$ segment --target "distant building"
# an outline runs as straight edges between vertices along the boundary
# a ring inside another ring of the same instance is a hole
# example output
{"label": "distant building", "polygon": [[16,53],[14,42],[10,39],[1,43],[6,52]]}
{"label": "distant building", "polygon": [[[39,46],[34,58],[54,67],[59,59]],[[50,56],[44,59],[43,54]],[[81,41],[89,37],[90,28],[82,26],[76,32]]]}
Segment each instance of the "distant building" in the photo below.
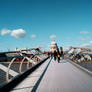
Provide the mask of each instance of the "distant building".
{"label": "distant building", "polygon": [[76,47],[72,47],[72,45],[69,49],[69,52],[67,53],[92,53],[92,49],[88,48]]}
{"label": "distant building", "polygon": [[54,41],[52,41],[50,47],[50,51],[53,52],[56,50],[57,52],[57,43]]}
{"label": "distant building", "polygon": [[15,48],[14,51],[18,51],[18,48]]}

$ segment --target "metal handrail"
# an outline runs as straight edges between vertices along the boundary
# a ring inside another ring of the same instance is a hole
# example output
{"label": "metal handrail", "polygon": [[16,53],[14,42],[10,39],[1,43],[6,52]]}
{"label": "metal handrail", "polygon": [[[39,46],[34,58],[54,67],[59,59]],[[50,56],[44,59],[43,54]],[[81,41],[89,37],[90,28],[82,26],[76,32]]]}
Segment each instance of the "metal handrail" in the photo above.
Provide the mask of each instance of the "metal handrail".
{"label": "metal handrail", "polygon": [[[27,69],[28,69],[29,63],[33,63],[32,64],[34,63],[29,61],[31,60],[31,59],[27,57],[24,57],[20,64],[19,69],[19,73],[22,73],[22,66],[25,59],[29,60],[28,61],[27,65]],[[32,61],[33,61],[33,60],[32,59]]]}
{"label": "metal handrail", "polygon": [[[22,81],[30,74],[34,71],[42,64],[50,57],[46,57],[44,60],[38,63],[32,67],[29,67],[31,68],[27,70],[19,75],[15,77],[7,83],[4,83],[4,84],[0,86],[0,92],[6,92],[7,91],[8,92],[12,89]],[[12,62],[14,61],[13,59]]]}
{"label": "metal handrail", "polygon": [[13,58],[8,66],[8,69],[6,73],[6,81],[9,81],[9,71],[12,64],[15,60],[17,58],[24,57],[21,62],[19,68],[19,73],[23,73],[21,72],[23,63],[25,59],[27,59],[29,63],[28,62],[27,66],[27,70],[30,62],[31,63],[33,64],[37,64],[33,61],[35,60],[32,60],[26,56],[24,55],[20,52],[20,54],[19,52],[20,56],[17,56]]}
{"label": "metal handrail", "polygon": [[13,58],[8,66],[8,69],[6,73],[6,81],[9,81],[9,71],[12,64],[15,60],[17,58]]}

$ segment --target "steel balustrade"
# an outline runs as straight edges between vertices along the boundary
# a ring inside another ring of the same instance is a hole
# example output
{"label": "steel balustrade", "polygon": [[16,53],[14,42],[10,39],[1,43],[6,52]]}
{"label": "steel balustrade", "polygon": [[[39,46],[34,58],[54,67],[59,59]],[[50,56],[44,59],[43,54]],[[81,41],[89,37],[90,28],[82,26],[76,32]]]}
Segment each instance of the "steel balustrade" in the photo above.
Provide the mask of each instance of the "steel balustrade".
{"label": "steel balustrade", "polygon": [[[37,64],[38,61],[42,61],[45,57],[44,55],[40,50],[40,52],[36,49],[30,49],[28,50],[23,50],[17,51],[5,52],[2,53],[17,53],[21,56],[16,56],[6,57],[8,58],[12,58],[7,68],[6,77],[7,78],[5,78],[8,83],[11,79],[10,80],[9,75],[12,75],[13,78],[15,76],[22,73],[22,69],[24,61],[27,60],[26,65],[27,63],[27,68],[28,70],[31,62],[32,66],[36,64]],[[12,65],[17,58],[21,58],[22,56],[22,59],[19,64],[20,64],[18,70],[18,72],[16,72],[13,70],[11,68]],[[23,52],[26,51],[33,51],[34,50],[35,51],[34,54],[32,52],[33,58],[31,57],[31,59],[27,56],[32,56],[30,55],[25,55],[27,54]],[[41,58],[41,56],[42,56],[42,57]],[[38,58],[38,59],[37,60],[37,58]],[[12,73],[9,73],[10,72]],[[15,74],[14,75],[14,73],[15,73]],[[19,74],[17,74],[17,73],[18,73]]]}

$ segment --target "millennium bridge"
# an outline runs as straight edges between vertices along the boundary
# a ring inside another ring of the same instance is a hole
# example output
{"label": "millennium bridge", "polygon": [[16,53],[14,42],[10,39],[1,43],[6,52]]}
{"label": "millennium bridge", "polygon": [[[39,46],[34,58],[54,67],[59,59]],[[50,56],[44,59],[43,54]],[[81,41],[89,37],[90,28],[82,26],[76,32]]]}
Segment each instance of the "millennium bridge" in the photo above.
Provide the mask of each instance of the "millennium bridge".
{"label": "millennium bridge", "polygon": [[[0,63],[0,92],[92,92],[92,71],[87,69],[79,64],[75,62],[72,59],[73,57],[74,56],[69,53],[65,53],[64,58],[64,60],[62,57],[59,64],[56,59],[56,61],[55,62],[54,58],[50,57],[51,56],[47,53],[42,52],[42,51],[37,48],[35,48],[31,49],[18,51],[6,52],[0,53],[1,54],[14,54],[14,56],[8,57],[7,60],[7,62],[2,62],[2,60],[5,61],[6,59],[7,58],[2,57],[2,58],[0,57],[1,62]],[[79,59],[74,59],[77,60]],[[92,65],[92,62],[91,63]]]}

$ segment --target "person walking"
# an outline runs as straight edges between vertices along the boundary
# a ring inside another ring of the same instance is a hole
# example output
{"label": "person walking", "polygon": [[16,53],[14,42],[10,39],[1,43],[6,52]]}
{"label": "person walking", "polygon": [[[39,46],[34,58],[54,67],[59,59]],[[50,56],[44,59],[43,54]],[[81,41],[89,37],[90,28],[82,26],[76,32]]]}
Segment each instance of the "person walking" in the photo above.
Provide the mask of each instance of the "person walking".
{"label": "person walking", "polygon": [[57,52],[57,58],[59,64],[60,62],[60,54],[61,53]]}
{"label": "person walking", "polygon": [[60,52],[58,46],[57,48],[57,58],[58,64],[60,61]]}
{"label": "person walking", "polygon": [[54,58],[55,62],[56,61],[57,55],[56,49],[53,54]]}
{"label": "person walking", "polygon": [[64,48],[60,47],[60,55],[62,58],[63,60],[64,58],[64,56],[63,49]]}

